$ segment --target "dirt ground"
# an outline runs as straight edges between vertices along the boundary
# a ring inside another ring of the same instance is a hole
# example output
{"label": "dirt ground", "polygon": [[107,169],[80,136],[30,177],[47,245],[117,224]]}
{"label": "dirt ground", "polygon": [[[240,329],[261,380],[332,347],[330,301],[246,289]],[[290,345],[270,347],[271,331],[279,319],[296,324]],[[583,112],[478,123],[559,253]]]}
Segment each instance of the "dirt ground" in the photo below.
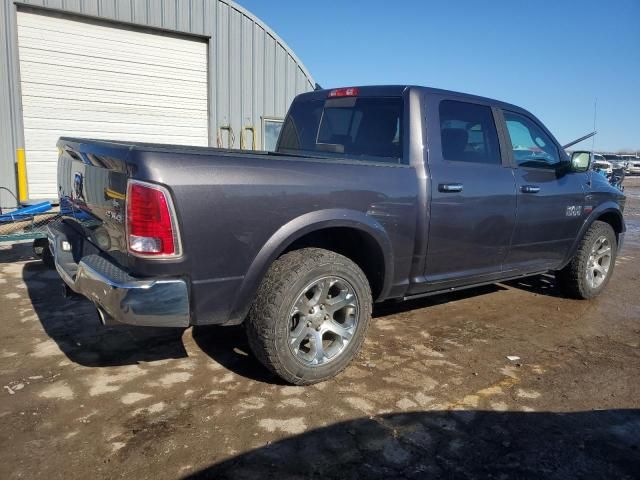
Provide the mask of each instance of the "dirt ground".
{"label": "dirt ground", "polygon": [[407,303],[378,306],[361,356],[337,379],[310,387],[284,386],[253,360],[240,328],[207,328],[172,330],[100,326],[90,302],[79,299],[62,299],[57,275],[32,257],[29,245],[0,246],[0,479],[134,478],[138,479],[211,478],[515,478],[639,478],[640,463],[640,180],[628,181],[627,239],[611,282],[601,298],[585,302],[563,299],[550,275]]}

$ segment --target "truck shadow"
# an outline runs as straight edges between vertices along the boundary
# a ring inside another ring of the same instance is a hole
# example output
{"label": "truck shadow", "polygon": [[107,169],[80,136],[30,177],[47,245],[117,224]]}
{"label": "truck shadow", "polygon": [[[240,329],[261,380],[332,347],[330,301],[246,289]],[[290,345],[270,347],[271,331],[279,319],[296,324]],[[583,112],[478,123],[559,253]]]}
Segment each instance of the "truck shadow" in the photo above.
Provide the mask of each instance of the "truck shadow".
{"label": "truck shadow", "polygon": [[192,336],[195,342],[202,351],[211,358],[236,374],[262,383],[286,385],[281,379],[273,374],[256,359],[250,349],[244,327],[240,326],[198,326],[192,327]]}
{"label": "truck shadow", "polygon": [[525,479],[608,478],[627,479],[636,478],[640,468],[640,439],[637,434],[640,424],[640,409],[606,410],[568,413],[538,412],[448,411],[423,411],[372,416],[335,424],[274,442],[212,465],[185,478],[192,479],[218,479],[251,478],[269,479],[302,478],[352,479],[425,478],[520,478]]}
{"label": "truck shadow", "polygon": [[522,290],[530,293],[560,298],[567,298],[559,287],[553,274],[543,274],[530,277],[472,288],[449,293],[444,293],[402,302],[390,301],[375,305],[373,312],[373,318],[378,317],[405,312],[416,309],[425,308],[474,297],[493,293],[511,288]]}
{"label": "truck shadow", "polygon": [[504,282],[503,283],[505,286],[522,290],[539,295],[544,295],[559,298],[567,298],[558,285],[554,275],[552,274],[544,274],[540,275]]}
{"label": "truck shadow", "polygon": [[[63,298],[60,292],[62,283],[55,270],[48,269],[41,261],[32,261],[24,264],[22,276],[34,310],[46,333],[72,362],[88,367],[119,366],[166,359],[185,358],[187,354],[182,337],[184,329],[138,327],[124,325],[107,327],[101,325],[94,307],[91,302],[81,297]],[[203,352],[236,374],[264,383],[281,384],[281,380],[261,365],[251,353],[242,327],[207,327],[193,327],[193,339]],[[476,288],[401,302],[386,302],[374,306],[373,314],[374,318],[420,309],[504,290],[505,286],[495,284]],[[530,292],[555,296],[562,296],[555,286],[553,277],[546,275],[504,283],[507,287],[524,289]],[[8,261],[31,261],[34,257],[30,244],[20,244],[11,249]]]}
{"label": "truck shadow", "polygon": [[[284,384],[280,378],[274,375],[259,363],[250,350],[243,326],[197,326],[192,329],[193,339],[201,350],[214,360],[235,373],[259,382],[274,384]],[[421,308],[425,308],[441,304],[490,293],[506,289],[495,284],[477,288],[404,302],[388,302],[374,305],[373,315],[375,323],[375,318]]]}
{"label": "truck shadow", "polygon": [[5,264],[12,263],[17,261],[38,260],[38,258],[33,251],[32,246],[32,242],[26,243],[17,243],[5,245],[0,245],[0,264]]}
{"label": "truck shadow", "polygon": [[34,310],[46,333],[72,362],[90,367],[119,366],[172,358],[183,358],[187,356],[182,339],[183,329],[176,329],[123,326],[104,327],[100,324],[96,310],[92,303],[81,297],[65,299],[62,295],[62,282],[55,271],[48,268],[40,261],[25,263],[23,270],[23,279]]}
{"label": "truck shadow", "polygon": [[[193,339],[201,350],[214,360],[235,373],[259,382],[274,384],[284,384],[278,377],[272,374],[257,361],[250,350],[243,326],[201,326],[192,328]],[[501,284],[494,284],[401,302],[389,301],[374,305],[373,312],[373,322],[378,318],[419,309],[431,307],[506,290],[510,287],[522,289],[534,293],[561,296],[560,292],[555,290],[555,286],[544,276],[540,276]]]}
{"label": "truck shadow", "polygon": [[488,285],[461,290],[455,292],[445,293],[404,301],[388,301],[374,305],[372,317],[374,318],[395,314],[402,313],[418,309],[431,307],[496,292],[507,289],[505,287],[495,284]]}

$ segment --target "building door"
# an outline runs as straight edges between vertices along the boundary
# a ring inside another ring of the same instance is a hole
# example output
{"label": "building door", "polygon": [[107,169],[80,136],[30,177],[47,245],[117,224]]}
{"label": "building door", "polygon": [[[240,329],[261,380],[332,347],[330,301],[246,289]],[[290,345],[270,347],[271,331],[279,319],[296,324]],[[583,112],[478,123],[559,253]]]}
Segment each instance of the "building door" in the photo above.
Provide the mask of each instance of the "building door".
{"label": "building door", "polygon": [[207,44],[204,40],[182,37],[162,32],[154,33],[138,31],[108,23],[77,19],[60,14],[19,11],[17,15],[19,56],[29,198],[34,199],[56,198],[57,139],[61,136],[207,146],[208,142],[207,61]]}

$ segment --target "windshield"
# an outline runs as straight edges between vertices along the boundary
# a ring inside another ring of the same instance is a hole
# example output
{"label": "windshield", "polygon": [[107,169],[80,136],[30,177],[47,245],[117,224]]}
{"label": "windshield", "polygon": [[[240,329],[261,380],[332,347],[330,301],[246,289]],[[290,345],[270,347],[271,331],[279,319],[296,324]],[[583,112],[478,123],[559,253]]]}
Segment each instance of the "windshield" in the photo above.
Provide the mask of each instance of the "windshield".
{"label": "windshield", "polygon": [[401,97],[350,97],[326,99],[319,99],[315,97],[301,97],[294,102],[285,121],[276,150],[281,153],[308,154],[336,157],[397,163],[402,163],[402,123],[403,101]]}

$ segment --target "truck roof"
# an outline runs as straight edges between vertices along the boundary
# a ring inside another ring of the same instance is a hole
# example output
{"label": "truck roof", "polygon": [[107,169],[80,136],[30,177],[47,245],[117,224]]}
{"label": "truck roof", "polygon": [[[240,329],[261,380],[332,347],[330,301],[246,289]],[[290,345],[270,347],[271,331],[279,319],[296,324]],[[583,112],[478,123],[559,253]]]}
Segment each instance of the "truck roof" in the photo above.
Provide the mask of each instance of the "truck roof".
{"label": "truck roof", "polygon": [[[268,155],[272,152],[256,151],[251,151],[227,148],[223,149],[209,146],[190,146],[128,141],[104,139],[104,140],[62,136],[58,141],[63,143],[81,145],[88,142],[94,145],[101,145],[108,148],[126,148],[132,151],[152,151],[175,152],[199,154],[210,154],[213,149],[219,155],[232,155],[240,153],[244,155]],[[381,96],[402,96],[406,90],[419,90],[427,94],[436,95],[445,95],[469,101],[478,101],[491,104],[498,107],[527,115],[535,119],[544,126],[532,113],[518,106],[486,97],[465,93],[415,85],[367,85],[365,86],[351,86],[345,88],[358,88],[358,96],[368,97]],[[327,98],[331,91],[341,87],[326,89],[320,89],[298,95],[298,97],[308,97]],[[548,135],[554,135],[547,130]]]}
{"label": "truck roof", "polygon": [[[520,107],[506,102],[486,97],[460,92],[416,85],[370,85],[362,86],[354,85],[346,88],[357,88],[360,96],[401,96],[405,90],[410,89],[420,90],[428,94],[437,95],[443,95],[459,97],[461,99],[481,101],[494,104],[508,110],[525,112],[530,115],[531,113]],[[327,89],[321,89],[299,95],[301,96],[327,96],[334,88]],[[346,87],[335,87],[338,88],[344,88]]]}

